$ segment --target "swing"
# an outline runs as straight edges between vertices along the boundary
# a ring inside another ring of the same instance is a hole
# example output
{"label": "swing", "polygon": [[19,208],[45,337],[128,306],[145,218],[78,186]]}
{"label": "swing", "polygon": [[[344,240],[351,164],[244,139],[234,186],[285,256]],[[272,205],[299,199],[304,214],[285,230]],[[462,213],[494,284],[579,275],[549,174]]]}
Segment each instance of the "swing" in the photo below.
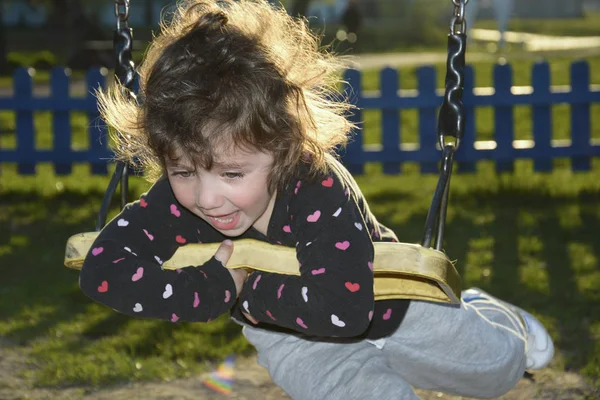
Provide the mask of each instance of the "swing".
{"label": "swing", "polygon": [[[439,112],[438,123],[439,144],[442,150],[441,171],[425,223],[424,235],[420,244],[389,242],[374,242],[375,256],[373,266],[375,300],[400,299],[413,299],[455,304],[460,304],[461,288],[460,277],[453,264],[442,250],[449,190],[454,156],[464,132],[465,114],[462,99],[466,38],[465,6],[469,0],[452,0],[454,11],[450,26],[444,100]],[[295,248],[274,245],[252,239],[235,240],[235,250],[228,263],[228,268],[246,268],[249,272],[258,271],[300,276]],[[106,190],[96,224],[96,231],[77,234],[69,238],[67,242],[64,262],[65,266],[74,269],[81,269],[83,262],[99,232],[105,224],[111,200],[120,181],[121,209],[127,204],[128,165],[118,160],[115,170]],[[115,13],[117,20],[114,43],[117,60],[115,74],[130,96],[134,78],[134,67],[131,58],[132,33],[128,26],[129,0],[115,0]],[[178,248],[173,257],[163,263],[162,269],[175,269],[191,265],[202,265],[216,253],[219,243],[186,244]]]}

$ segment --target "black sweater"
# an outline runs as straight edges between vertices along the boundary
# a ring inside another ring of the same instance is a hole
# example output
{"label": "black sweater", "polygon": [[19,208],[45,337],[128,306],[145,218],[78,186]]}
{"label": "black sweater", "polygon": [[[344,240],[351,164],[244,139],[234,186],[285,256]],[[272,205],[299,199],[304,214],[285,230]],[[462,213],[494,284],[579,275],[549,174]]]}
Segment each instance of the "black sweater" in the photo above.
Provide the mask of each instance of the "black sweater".
{"label": "black sweater", "polygon": [[175,198],[167,179],[157,181],[138,201],[130,204],[103,229],[86,257],[80,276],[80,288],[91,298],[129,316],[179,321],[211,321],[231,309],[233,319],[246,321],[240,311],[245,310],[260,322],[259,326],[267,329],[290,330],[311,336],[328,337],[360,337],[375,339],[391,334],[399,325],[407,309],[408,301],[400,300],[374,301],[372,262],[374,258],[373,241],[397,241],[395,234],[375,219],[354,179],[340,163],[329,157],[330,170],[328,174],[309,181],[306,177],[306,166],[300,166],[296,177],[277,195],[266,237],[252,228],[238,238],[252,238],[280,245],[295,247],[301,276],[292,276],[261,272],[250,273],[237,302],[234,282],[230,274],[214,257],[203,265],[186,267],[176,271],[161,269],[161,263],[172,256],[178,247],[187,243],[220,242],[227,238],[204,221],[182,207]]}

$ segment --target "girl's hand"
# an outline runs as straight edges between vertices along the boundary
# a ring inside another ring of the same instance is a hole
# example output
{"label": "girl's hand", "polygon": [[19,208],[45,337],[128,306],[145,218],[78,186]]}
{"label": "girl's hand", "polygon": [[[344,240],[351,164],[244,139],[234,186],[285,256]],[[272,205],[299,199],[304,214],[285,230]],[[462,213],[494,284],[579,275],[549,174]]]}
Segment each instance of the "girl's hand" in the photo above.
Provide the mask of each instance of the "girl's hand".
{"label": "girl's hand", "polygon": [[[221,243],[215,254],[215,258],[222,263],[225,268],[232,254],[234,249],[233,242],[230,240],[226,240]],[[234,281],[236,288],[236,295],[238,298],[244,283],[248,276],[248,272],[244,269],[231,269],[227,268],[231,275]]]}
{"label": "girl's hand", "polygon": [[249,314],[245,312],[242,312],[242,313],[246,319],[247,319],[255,325],[259,323],[254,317]]}
{"label": "girl's hand", "polygon": [[[226,240],[221,243],[215,254],[215,258],[220,261],[223,265],[225,267],[233,252],[233,242],[230,240]],[[231,275],[235,283],[236,288],[237,296],[238,297],[248,276],[248,273],[246,269],[231,269],[227,268]],[[243,312],[243,314],[248,320],[254,324],[258,324],[258,321],[248,313]]]}

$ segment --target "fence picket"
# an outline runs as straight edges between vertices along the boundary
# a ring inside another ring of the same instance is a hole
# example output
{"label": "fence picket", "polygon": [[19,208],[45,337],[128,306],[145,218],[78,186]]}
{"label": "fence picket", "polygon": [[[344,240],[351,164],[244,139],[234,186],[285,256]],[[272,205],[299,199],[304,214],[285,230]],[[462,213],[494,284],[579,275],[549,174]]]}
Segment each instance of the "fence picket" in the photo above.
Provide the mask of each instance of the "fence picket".
{"label": "fence picket", "polygon": [[[460,143],[457,153],[457,159],[474,159],[475,151],[476,132],[475,103],[476,98],[473,92],[475,79],[473,67],[466,65],[464,72],[464,79],[463,102],[464,104],[466,117],[465,122],[465,130],[463,138]],[[476,165],[474,162],[462,161],[458,163],[458,171],[462,173],[471,173],[476,171]]]}
{"label": "fence picket", "polygon": [[544,104],[542,100],[550,97],[550,85],[551,81],[549,64],[545,62],[533,64],[532,77],[533,96],[537,104],[532,105],[532,125],[534,145],[536,156],[534,159],[534,171],[547,172],[552,170],[553,164],[550,156],[551,152],[552,130],[552,117],[550,104]]}
{"label": "fence picket", "polygon": [[591,136],[590,107],[590,103],[585,100],[589,93],[590,75],[589,66],[587,62],[580,61],[572,64],[570,69],[572,93],[578,98],[583,100],[571,102],[571,147],[579,149],[581,153],[571,158],[571,166],[573,171],[588,171],[591,167],[590,155],[591,145],[590,140]]}
{"label": "fence picket", "polygon": [[364,162],[363,135],[362,131],[364,128],[361,100],[362,96],[362,81],[361,72],[357,70],[345,70],[344,77],[345,82],[343,86],[343,90],[349,102],[358,108],[352,110],[348,116],[348,120],[356,125],[358,129],[353,130],[351,139],[348,144],[344,153],[342,159],[350,172],[359,175],[364,173]]}
{"label": "fence picket", "polygon": [[[420,144],[419,149],[420,159],[429,161],[421,161],[421,172],[426,173],[434,173],[438,172],[439,147],[438,143],[437,126],[437,106],[422,106],[419,110],[419,134]],[[427,104],[441,104],[436,93],[436,72],[434,68],[430,66],[418,68],[417,72],[418,98]]]}
{"label": "fence picket", "polygon": [[[70,120],[70,112],[65,109],[54,109],[52,113],[53,144],[52,157],[56,174],[70,174],[72,171],[71,152],[72,132]],[[67,103],[69,100],[69,92],[70,78],[67,70],[60,68],[56,68],[51,71],[51,96],[56,102]]]}
{"label": "fence picket", "polygon": [[512,84],[512,69],[507,63],[503,65],[496,65],[493,72],[495,92],[494,97],[497,104],[494,109],[495,139],[496,143],[495,154],[497,172],[507,172],[513,170],[513,159],[514,121],[513,105],[511,104],[512,96],[511,90]]}
{"label": "fence picket", "polygon": [[399,82],[398,71],[391,68],[384,68],[380,74],[381,99],[383,104],[381,115],[382,121],[382,137],[381,142],[382,146],[382,151],[386,153],[386,159],[390,159],[399,160],[396,162],[383,162],[383,172],[386,174],[396,174],[400,172],[400,161],[402,158],[399,150],[401,122],[398,108],[394,106],[398,98]]}
{"label": "fence picket", "polygon": [[108,150],[108,137],[106,125],[100,118],[100,114],[96,105],[96,99],[94,96],[95,89],[104,88],[106,84],[106,77],[100,69],[90,69],[86,75],[86,80],[87,94],[85,100],[91,106],[87,109],[89,148],[91,154],[95,154],[95,157],[89,159],[91,166],[91,172],[94,174],[106,174],[108,170],[107,165],[107,161],[112,157],[112,153]]}
{"label": "fence picket", "polygon": [[33,81],[28,69],[24,68],[20,68],[15,71],[13,85],[14,83],[14,108],[16,112],[16,142],[17,146],[16,150],[18,161],[17,169],[19,174],[27,175],[30,174],[35,174],[36,168],[35,145],[33,112],[29,106],[33,97]]}

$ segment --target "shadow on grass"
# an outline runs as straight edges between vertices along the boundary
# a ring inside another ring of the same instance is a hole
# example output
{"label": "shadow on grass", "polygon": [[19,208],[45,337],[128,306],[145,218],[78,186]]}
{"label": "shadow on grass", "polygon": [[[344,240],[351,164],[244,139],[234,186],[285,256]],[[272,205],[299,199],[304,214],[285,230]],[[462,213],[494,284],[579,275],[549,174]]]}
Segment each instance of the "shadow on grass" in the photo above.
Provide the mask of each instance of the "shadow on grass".
{"label": "shadow on grass", "polygon": [[[452,196],[446,233],[445,250],[452,260],[456,259],[465,287],[477,286],[533,312],[552,324],[551,331],[560,352],[564,354],[568,369],[578,371],[599,359],[590,330],[590,316],[600,308],[600,296],[592,284],[599,281],[600,237],[596,230],[600,224],[598,206],[600,195],[594,192],[585,192],[576,197],[553,197],[525,191],[513,191],[506,189],[497,194],[474,190],[467,194]],[[13,342],[24,345],[46,339],[84,319],[88,322],[66,341],[62,348],[77,352],[98,341],[123,335],[132,319],[96,305],[79,291],[76,272],[62,266],[66,239],[72,234],[92,230],[102,193],[85,194],[65,192],[53,197],[41,197],[34,194],[7,194],[0,197],[0,207],[7,212],[0,214],[0,264],[3,270],[3,286],[0,292],[0,317],[4,322],[0,329]],[[216,326],[193,324],[173,324],[151,321],[139,326],[136,339],[122,342],[115,347],[136,356],[149,357],[163,357],[161,343],[183,336],[192,338],[202,330],[202,341],[195,346],[222,346],[225,342],[237,341],[237,348],[242,349],[239,326],[229,322]],[[378,216],[380,221],[393,229],[404,242],[420,242],[428,204],[423,205],[400,223],[395,222],[393,212]],[[370,195],[369,200],[375,214],[378,209],[390,210],[419,199],[385,192]],[[186,349],[171,348],[172,357],[179,357]]]}
{"label": "shadow on grass", "polygon": [[[565,357],[565,369],[578,371],[584,368],[588,371],[599,371],[598,365],[588,367],[599,359],[590,327],[591,323],[597,320],[597,312],[600,308],[600,294],[597,287],[600,282],[600,236],[596,233],[600,222],[600,193],[583,191],[577,197],[557,197],[525,191],[505,189],[498,194],[482,191],[461,195],[452,195],[443,249],[452,260],[457,260],[456,266],[463,279],[463,288],[477,286],[541,317],[548,326],[557,348]],[[379,220],[394,230],[402,242],[420,243],[427,212],[413,213],[403,224],[393,223],[393,215],[378,215]],[[388,202],[390,196],[370,196],[370,203],[374,210]],[[598,381],[597,373],[590,379]]]}
{"label": "shadow on grass", "polygon": [[[73,341],[73,337],[64,340],[64,346],[72,351],[80,351],[95,340],[120,336],[134,320],[141,324],[136,329],[143,330],[144,326],[151,327],[154,321],[135,320],[98,305],[85,296],[78,288],[78,271],[70,270],[63,266],[65,245],[68,238],[74,234],[93,230],[103,193],[87,193],[64,192],[51,197],[42,197],[32,193],[4,193],[0,200],[0,207],[3,211],[0,215],[0,263],[3,267],[3,284],[0,293],[0,317],[4,322],[0,328],[0,332],[16,344],[26,346],[43,339],[61,337],[64,331],[77,332],[73,335],[80,337],[82,341]],[[186,324],[163,323],[161,329],[148,329],[146,337],[137,338],[138,344],[127,343],[134,350],[157,349],[148,342],[169,340],[178,330],[185,330]],[[231,322],[221,329],[206,329],[205,335],[216,337],[215,342],[240,336],[241,328]],[[119,211],[114,207],[111,215]]]}

